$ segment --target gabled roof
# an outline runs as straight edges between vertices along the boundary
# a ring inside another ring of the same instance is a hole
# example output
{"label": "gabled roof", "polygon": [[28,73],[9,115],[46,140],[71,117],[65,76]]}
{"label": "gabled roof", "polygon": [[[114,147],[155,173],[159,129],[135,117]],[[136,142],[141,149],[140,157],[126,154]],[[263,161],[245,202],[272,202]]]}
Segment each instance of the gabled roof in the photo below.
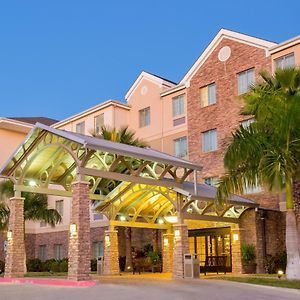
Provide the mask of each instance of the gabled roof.
{"label": "gabled roof", "polygon": [[272,47],[269,51],[270,54],[274,54],[275,53],[283,50],[296,45],[299,44],[300,44],[300,35],[285,41],[279,44]]}
{"label": "gabled roof", "polygon": [[268,55],[267,50],[276,45],[276,43],[265,40],[247,35],[233,31],[225,29],[221,29],[215,37],[204,51],[193,65],[186,74],[180,82],[180,84],[184,84],[188,86],[190,81],[193,76],[204,63],[221,41],[225,38],[229,39],[252,46],[264,49],[266,50],[266,55]]}
{"label": "gabled roof", "polygon": [[125,96],[125,99],[128,100],[128,99],[133,92],[137,87],[141,81],[142,80],[145,78],[161,86],[171,87],[176,86],[176,83],[174,82],[159,76],[152,74],[148,72],[142,71],[138,77],[134,82],[128,91]]}
{"label": "gabled roof", "polygon": [[51,125],[58,122],[58,120],[53,119],[45,117],[9,117],[8,119],[16,120],[19,121],[31,124],[35,125],[33,124],[39,123],[50,126]]}
{"label": "gabled roof", "polygon": [[93,113],[110,106],[116,106],[123,109],[130,110],[130,106],[129,106],[125,103],[119,102],[121,101],[112,100],[108,100],[104,102],[90,108],[81,112],[70,117],[60,121],[57,123],[53,124],[53,126],[51,127],[58,128],[70,122],[74,121],[87,115]]}

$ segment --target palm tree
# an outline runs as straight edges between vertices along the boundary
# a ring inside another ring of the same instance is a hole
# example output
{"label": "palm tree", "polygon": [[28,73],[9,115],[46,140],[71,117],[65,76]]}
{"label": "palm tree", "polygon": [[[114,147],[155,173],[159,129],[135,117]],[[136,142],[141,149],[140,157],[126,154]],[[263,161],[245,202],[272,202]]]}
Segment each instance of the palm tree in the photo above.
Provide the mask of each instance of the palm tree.
{"label": "palm tree", "polygon": [[99,138],[112,141],[134,146],[143,148],[147,147],[147,144],[143,141],[141,139],[135,138],[135,132],[130,130],[129,130],[128,126],[121,127],[118,131],[116,128],[111,128],[107,126],[102,126],[100,132],[98,133],[92,133],[93,136]]}
{"label": "palm tree", "polygon": [[[62,220],[61,216],[56,209],[49,209],[48,206],[47,196],[42,194],[31,193],[27,192],[23,192],[21,197],[24,197],[24,224],[26,220],[37,221],[43,221],[52,226],[58,223]],[[6,200],[14,195],[14,184],[9,180],[0,182],[0,231],[6,231],[8,226],[9,216],[10,212],[9,207]],[[24,270],[26,273],[26,264],[24,261]],[[25,238],[25,225],[24,227],[24,240]],[[26,252],[25,254],[25,262],[26,260]]]}
{"label": "palm tree", "polygon": [[244,96],[245,104],[242,114],[255,117],[255,121],[247,128],[240,126],[232,136],[231,141],[224,158],[224,164],[226,171],[225,175],[220,178],[217,195],[217,200],[221,202],[228,197],[230,193],[243,193],[245,186],[254,187],[262,184],[271,190],[284,190],[286,194],[286,246],[288,259],[286,272],[289,279],[300,279],[300,260],[298,244],[299,235],[297,231],[293,194],[293,180],[299,179],[300,169],[300,69],[294,68],[277,70],[273,76],[265,72],[261,73],[263,81],[252,87],[249,93]]}
{"label": "palm tree", "polygon": [[[106,126],[102,126],[100,133],[91,133],[95,137],[100,138],[133,146],[144,148],[148,146],[145,142],[140,139],[134,137],[136,132],[129,130],[128,126],[121,127],[118,131],[116,128],[111,128]],[[126,262],[125,269],[132,271],[132,262],[131,251],[132,245],[131,240],[132,236],[132,232],[130,227],[125,227],[126,249]],[[115,186],[118,183],[114,182],[111,186]],[[118,171],[122,172],[125,170],[120,170]]]}

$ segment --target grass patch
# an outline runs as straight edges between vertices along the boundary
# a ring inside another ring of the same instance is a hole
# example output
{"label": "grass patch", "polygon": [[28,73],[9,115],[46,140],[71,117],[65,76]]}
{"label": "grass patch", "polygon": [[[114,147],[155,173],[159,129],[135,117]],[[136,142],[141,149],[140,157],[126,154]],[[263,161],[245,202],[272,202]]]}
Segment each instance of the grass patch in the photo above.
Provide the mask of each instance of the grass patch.
{"label": "grass patch", "polygon": [[260,285],[264,285],[278,287],[287,288],[300,289],[300,280],[293,280],[279,279],[274,275],[257,275],[253,276],[243,276],[237,277],[239,276],[232,276],[216,277],[213,279],[217,279],[226,280],[244,283],[255,284]]}
{"label": "grass patch", "polygon": [[27,272],[25,275],[25,277],[67,277],[67,273],[65,272],[52,272],[54,273],[46,272]]}

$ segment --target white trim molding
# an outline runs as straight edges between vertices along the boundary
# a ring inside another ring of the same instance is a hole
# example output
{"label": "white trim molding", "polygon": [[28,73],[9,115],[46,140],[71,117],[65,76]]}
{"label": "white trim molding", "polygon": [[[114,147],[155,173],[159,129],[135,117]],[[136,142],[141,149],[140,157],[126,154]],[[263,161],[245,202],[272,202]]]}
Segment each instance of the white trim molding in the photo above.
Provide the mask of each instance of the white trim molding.
{"label": "white trim molding", "polygon": [[268,41],[240,33],[225,29],[221,29],[215,37],[204,51],[193,65],[186,74],[180,82],[180,84],[184,84],[187,87],[189,87],[190,81],[191,79],[198,70],[201,67],[221,41],[225,38],[233,40],[242,43],[263,49],[266,51],[266,56],[269,56],[268,50],[272,47],[276,46],[276,43]]}

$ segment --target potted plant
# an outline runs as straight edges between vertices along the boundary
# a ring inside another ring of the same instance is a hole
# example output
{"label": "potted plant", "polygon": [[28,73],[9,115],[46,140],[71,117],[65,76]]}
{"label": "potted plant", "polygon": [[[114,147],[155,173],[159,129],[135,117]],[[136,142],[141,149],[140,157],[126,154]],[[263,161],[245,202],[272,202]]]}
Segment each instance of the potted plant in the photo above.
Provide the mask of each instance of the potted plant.
{"label": "potted plant", "polygon": [[150,258],[152,266],[152,272],[161,272],[162,267],[161,264],[161,254],[160,252],[156,250],[152,250],[147,253],[147,256]]}
{"label": "potted plant", "polygon": [[247,244],[245,243],[241,245],[241,253],[242,259],[243,273],[249,274],[253,274],[256,273],[256,268],[255,257],[256,259],[255,250],[255,246],[252,244]]}

